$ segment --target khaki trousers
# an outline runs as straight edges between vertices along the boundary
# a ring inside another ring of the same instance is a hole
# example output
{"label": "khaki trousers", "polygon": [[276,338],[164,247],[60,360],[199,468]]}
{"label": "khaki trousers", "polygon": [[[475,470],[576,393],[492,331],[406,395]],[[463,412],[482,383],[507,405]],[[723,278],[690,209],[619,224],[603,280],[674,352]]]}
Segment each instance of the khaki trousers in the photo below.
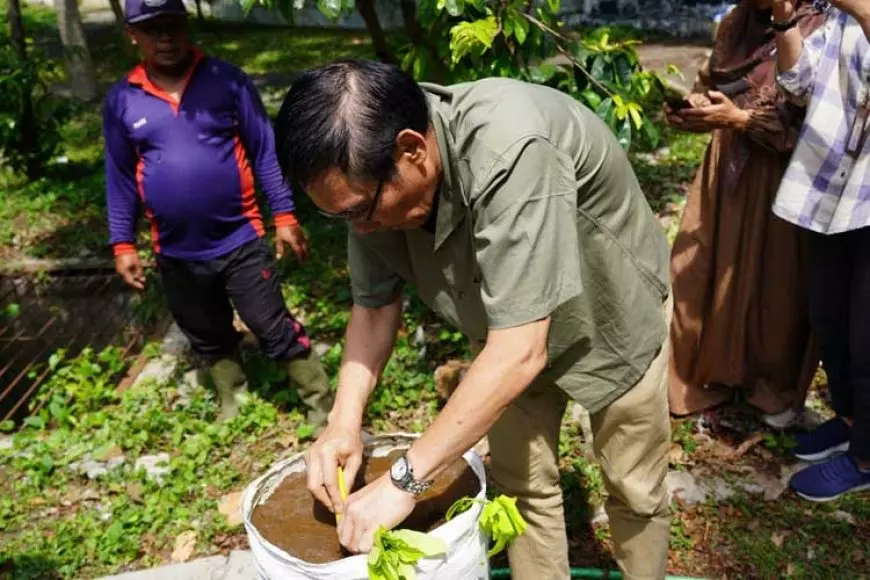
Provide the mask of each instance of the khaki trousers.
{"label": "khaki trousers", "polygon": [[[671,517],[665,481],[668,465],[670,430],[667,393],[668,345],[667,341],[641,381],[621,397],[591,417],[594,453],[600,463],[608,498],[606,507],[617,562],[626,580],[662,580],[666,572]],[[526,531],[507,551],[513,580],[567,580],[569,576],[568,548],[558,465],[558,448],[560,428],[568,400],[567,395],[555,385],[536,381],[506,411],[489,433],[492,476],[504,493],[517,497],[517,506],[529,525]],[[670,320],[671,304],[668,300],[665,311],[665,319]]]}

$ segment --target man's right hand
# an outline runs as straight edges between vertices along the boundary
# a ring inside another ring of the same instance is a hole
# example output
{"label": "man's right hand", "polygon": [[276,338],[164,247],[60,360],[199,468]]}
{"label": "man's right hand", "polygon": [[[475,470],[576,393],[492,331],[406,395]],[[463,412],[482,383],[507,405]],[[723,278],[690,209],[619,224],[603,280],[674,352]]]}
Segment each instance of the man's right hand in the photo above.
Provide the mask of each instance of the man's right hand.
{"label": "man's right hand", "polygon": [[138,290],[144,290],[145,279],[144,270],[137,254],[133,253],[125,253],[115,257],[115,268],[126,284]]}
{"label": "man's right hand", "polygon": [[308,488],[315,498],[334,513],[343,511],[343,504],[338,485],[337,471],[340,465],[343,469],[348,491],[352,492],[352,486],[362,462],[363,446],[359,425],[344,425],[331,422],[307,452],[305,457]]}

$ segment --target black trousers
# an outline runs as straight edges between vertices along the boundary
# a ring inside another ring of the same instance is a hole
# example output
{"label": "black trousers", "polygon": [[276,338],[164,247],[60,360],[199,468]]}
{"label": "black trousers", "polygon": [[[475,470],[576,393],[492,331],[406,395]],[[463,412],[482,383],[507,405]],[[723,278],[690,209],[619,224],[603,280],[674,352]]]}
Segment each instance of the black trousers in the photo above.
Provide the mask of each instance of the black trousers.
{"label": "black trousers", "polygon": [[850,451],[860,459],[870,460],[870,226],[862,229],[835,235],[813,234],[810,242],[811,277],[810,308],[811,324],[820,341],[822,360],[828,379],[834,409],[841,416],[850,418],[853,423]]}
{"label": "black trousers", "polygon": [[264,353],[274,360],[289,360],[309,353],[311,345],[303,327],[289,312],[283,299],[271,249],[261,238],[248,243],[219,258],[205,261],[193,261],[157,256],[157,262],[170,310],[177,324],[190,341],[194,352],[209,362],[234,354],[241,337],[233,326],[233,305],[240,317],[256,337]]}

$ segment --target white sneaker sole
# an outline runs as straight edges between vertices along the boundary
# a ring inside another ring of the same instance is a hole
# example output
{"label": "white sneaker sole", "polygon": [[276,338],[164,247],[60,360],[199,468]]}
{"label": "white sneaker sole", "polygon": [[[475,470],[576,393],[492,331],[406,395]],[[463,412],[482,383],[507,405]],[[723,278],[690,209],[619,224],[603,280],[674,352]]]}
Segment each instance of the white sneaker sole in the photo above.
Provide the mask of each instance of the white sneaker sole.
{"label": "white sneaker sole", "polygon": [[798,423],[801,418],[802,414],[793,409],[787,409],[787,410],[777,414],[765,414],[762,420],[768,427],[779,430],[784,430]]}
{"label": "white sneaker sole", "polygon": [[794,456],[799,459],[808,462],[818,462],[829,458],[835,455],[847,452],[850,446],[850,442],[845,442],[843,443],[814,454],[799,454],[795,453]]}
{"label": "white sneaker sole", "polygon": [[821,498],[808,496],[799,492],[794,492],[800,497],[806,500],[816,503],[824,503],[834,501],[846,494],[870,490],[870,484],[863,484],[865,485],[858,486],[840,494],[834,496]]}

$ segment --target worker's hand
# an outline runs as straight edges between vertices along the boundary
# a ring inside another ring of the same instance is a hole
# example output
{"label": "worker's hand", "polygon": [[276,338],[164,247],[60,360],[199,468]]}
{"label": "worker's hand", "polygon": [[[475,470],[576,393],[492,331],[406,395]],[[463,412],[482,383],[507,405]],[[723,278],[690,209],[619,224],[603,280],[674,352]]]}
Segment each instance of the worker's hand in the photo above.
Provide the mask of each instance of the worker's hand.
{"label": "worker's hand", "polygon": [[338,529],[340,544],[353,553],[362,553],[371,551],[375,532],[381,525],[390,530],[402,523],[413,511],[416,501],[412,494],[399,489],[392,483],[388,472],[370,484],[348,497]]}
{"label": "worker's hand", "polygon": [[362,461],[363,445],[359,426],[346,426],[339,423],[330,423],[316,441],[308,450],[305,457],[308,489],[316,499],[333,512],[340,513],[344,510],[337,479],[337,472],[340,465],[343,469],[348,491],[352,491],[352,486]]}
{"label": "worker's hand", "polygon": [[304,262],[308,256],[308,248],[307,239],[303,230],[299,225],[277,227],[275,235],[276,245],[276,255],[279,260],[283,258],[285,245],[289,245],[297,258],[300,262]]}
{"label": "worker's hand", "polygon": [[117,273],[121,276],[125,283],[137,290],[143,290],[145,282],[144,270],[140,260],[136,253],[125,253],[115,257],[115,266]]}
{"label": "worker's hand", "polygon": [[710,90],[707,94],[712,104],[705,107],[685,109],[678,113],[687,127],[705,127],[709,130],[716,129],[727,129],[744,130],[749,120],[749,113],[739,108],[723,93]]}
{"label": "worker's hand", "polygon": [[835,7],[851,16],[860,22],[870,17],[870,6],[867,6],[867,0],[830,0],[830,3]]}
{"label": "worker's hand", "polygon": [[785,22],[791,19],[795,13],[796,0],[773,0],[772,11],[774,20],[778,22]]}

